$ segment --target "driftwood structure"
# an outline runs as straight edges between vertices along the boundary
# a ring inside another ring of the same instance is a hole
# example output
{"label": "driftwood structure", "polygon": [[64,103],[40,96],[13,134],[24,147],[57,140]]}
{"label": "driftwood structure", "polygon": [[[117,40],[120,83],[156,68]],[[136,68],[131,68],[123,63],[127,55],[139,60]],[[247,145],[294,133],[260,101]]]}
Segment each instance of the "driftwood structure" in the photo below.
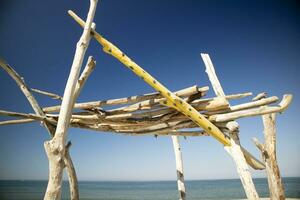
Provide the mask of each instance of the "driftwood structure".
{"label": "driftwood structure", "polygon": [[[4,60],[0,59],[0,66],[12,77],[26,97],[35,113],[24,113],[0,110],[0,114],[18,118],[13,120],[1,121],[0,125],[27,123],[41,121],[50,134],[50,140],[44,143],[45,150],[49,160],[49,180],[44,200],[61,199],[62,171],[66,168],[69,178],[70,185],[71,199],[75,200],[79,199],[78,186],[75,170],[69,152],[72,143],[67,141],[68,126],[77,128],[128,135],[141,136],[145,135],[164,136],[171,136],[174,148],[178,183],[179,199],[186,200],[186,192],[184,182],[183,160],[180,147],[179,136],[212,136],[221,143],[234,161],[248,199],[259,199],[249,171],[249,166],[257,170],[266,169],[269,185],[271,199],[284,199],[284,192],[276,159],[275,113],[280,113],[287,109],[293,97],[289,94],[284,95],[280,103],[275,105],[271,105],[279,100],[277,96],[266,97],[265,93],[260,94],[247,103],[232,105],[231,100],[249,97],[253,94],[249,92],[244,93],[225,95],[217,76],[211,60],[208,54],[201,54],[211,84],[216,97],[204,98],[209,89],[208,85],[200,87],[196,85],[173,92],[170,91],[141,67],[133,61],[119,49],[96,31],[96,26],[93,22],[94,15],[96,10],[97,0],[90,0],[90,8],[85,22],[73,12],[69,11],[70,16],[84,28],[82,35],[77,44],[72,66],[63,96],[38,89],[29,88],[25,83],[23,78]],[[144,81],[154,88],[157,92],[123,98],[76,103],[77,98],[84,84],[95,67],[96,62],[91,55],[80,75],[80,71],[86,50],[92,37],[97,40],[105,52],[116,58]],[[241,146],[239,138],[239,126],[236,120],[240,118],[255,116],[263,116],[265,143],[263,144],[254,139],[255,144],[261,152],[263,159],[262,163]],[[32,93],[43,95],[62,102],[55,106],[45,107],[40,107]],[[106,108],[113,105],[115,109]]]}

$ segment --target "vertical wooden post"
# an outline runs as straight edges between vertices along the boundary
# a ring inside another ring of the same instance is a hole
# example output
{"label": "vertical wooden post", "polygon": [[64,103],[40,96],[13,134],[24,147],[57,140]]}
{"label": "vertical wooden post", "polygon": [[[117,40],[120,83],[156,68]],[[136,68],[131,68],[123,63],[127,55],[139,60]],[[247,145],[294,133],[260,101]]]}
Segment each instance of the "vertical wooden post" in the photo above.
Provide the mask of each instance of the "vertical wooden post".
{"label": "vertical wooden post", "polygon": [[281,179],[280,172],[277,162],[276,153],[276,113],[271,113],[273,114],[269,114],[263,115],[264,132],[265,142],[264,147],[265,153],[263,154],[263,158],[265,162],[269,188],[270,195],[270,199],[273,200],[285,200],[284,187]]}
{"label": "vertical wooden post", "polygon": [[91,35],[92,24],[96,9],[97,0],[90,0],[90,6],[88,14],[86,23],[81,37],[77,44],[75,53],[71,69],[64,93],[56,129],[54,137],[50,141],[46,141],[44,144],[45,149],[49,162],[49,178],[46,192],[43,200],[57,200],[61,199],[61,195],[62,173],[65,166],[64,160],[66,153],[65,141],[66,141],[68,129],[72,112],[73,106],[76,100],[75,100],[74,96],[78,79],[84,56],[90,41]]}
{"label": "vertical wooden post", "polygon": [[[229,154],[233,159],[236,165],[237,169],[239,175],[244,188],[244,190],[248,199],[254,200],[258,200],[259,198],[258,194],[256,190],[245,158],[240,145],[239,136],[239,132],[238,130],[239,126],[237,122],[233,121],[234,122],[229,122],[225,125],[229,131],[229,135],[231,138],[231,146],[225,146],[224,148]],[[206,69],[206,73],[207,73],[212,86],[215,93],[217,97],[224,98],[225,94],[216,74],[213,64],[208,54],[201,54],[201,56],[205,64]]]}
{"label": "vertical wooden post", "polygon": [[174,149],[176,165],[177,175],[177,183],[179,195],[179,200],[185,200],[186,198],[186,193],[184,181],[183,163],[181,150],[180,145],[179,136],[171,136],[172,138],[173,145]]}

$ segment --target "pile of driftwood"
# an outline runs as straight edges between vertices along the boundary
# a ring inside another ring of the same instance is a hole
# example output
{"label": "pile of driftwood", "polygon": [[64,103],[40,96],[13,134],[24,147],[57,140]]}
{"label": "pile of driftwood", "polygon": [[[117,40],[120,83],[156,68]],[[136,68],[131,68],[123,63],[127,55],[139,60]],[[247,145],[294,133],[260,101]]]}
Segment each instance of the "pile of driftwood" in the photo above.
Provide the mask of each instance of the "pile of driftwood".
{"label": "pile of driftwood", "polygon": [[[70,126],[80,128],[104,132],[113,132],[122,134],[139,135],[151,134],[156,135],[168,135],[195,136],[208,135],[205,131],[201,130],[193,121],[173,108],[164,106],[163,101],[165,100],[158,92],[122,98],[78,103],[75,104],[72,113]],[[278,97],[274,96],[270,97],[266,97],[264,93],[259,94],[249,102],[235,105],[229,106],[228,101],[247,97],[253,94],[249,92],[245,93],[228,95],[223,98],[218,97],[204,98],[210,87],[199,87],[195,85],[175,92],[176,95],[183,98],[197,110],[218,127],[222,130],[227,129],[224,125],[226,122],[245,117],[261,115],[276,112],[281,112],[285,110],[291,101],[292,95],[284,95],[282,100],[278,105],[270,106],[278,101]],[[36,121],[41,121],[45,119],[50,123],[57,124],[58,116],[57,112],[60,112],[60,105],[55,106],[45,107],[42,109],[46,115],[44,118],[37,115],[5,111],[1,110],[0,114],[22,118],[17,120],[12,120],[0,122],[0,125],[22,123],[26,123]],[[33,91],[40,94],[48,96],[54,99],[62,100],[61,96],[36,89],[30,89]],[[113,106],[117,108],[112,109],[106,109]],[[188,130],[188,128],[196,128],[192,130]]]}

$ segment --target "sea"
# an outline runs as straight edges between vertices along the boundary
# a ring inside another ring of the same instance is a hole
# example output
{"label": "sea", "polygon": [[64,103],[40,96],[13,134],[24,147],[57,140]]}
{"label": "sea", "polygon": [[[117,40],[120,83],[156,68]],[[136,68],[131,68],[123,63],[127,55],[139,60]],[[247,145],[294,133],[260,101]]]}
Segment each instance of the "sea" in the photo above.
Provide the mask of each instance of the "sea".
{"label": "sea", "polygon": [[[80,199],[83,200],[174,200],[178,199],[177,185],[176,181],[105,181],[79,181]],[[242,199],[246,197],[239,179],[227,179],[225,180],[200,180],[186,181],[186,191],[188,200],[217,200]],[[0,181],[0,200],[42,200],[47,185],[47,181]],[[291,198],[300,198],[300,177],[295,178],[283,178],[286,197]],[[267,180],[263,178],[254,179],[255,185],[260,197],[268,197],[268,189]],[[69,194],[69,187],[68,182],[64,181],[62,199],[65,200],[70,199]]]}

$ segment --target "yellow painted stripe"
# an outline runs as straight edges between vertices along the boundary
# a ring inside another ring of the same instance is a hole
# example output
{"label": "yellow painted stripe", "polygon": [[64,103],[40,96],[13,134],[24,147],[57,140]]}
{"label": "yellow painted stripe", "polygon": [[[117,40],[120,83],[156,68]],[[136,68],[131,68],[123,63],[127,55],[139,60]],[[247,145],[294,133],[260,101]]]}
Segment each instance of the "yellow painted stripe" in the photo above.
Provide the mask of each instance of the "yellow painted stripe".
{"label": "yellow painted stripe", "polygon": [[[180,112],[184,114],[192,120],[203,129],[208,133],[215,138],[220,142],[226,146],[230,146],[230,140],[213,124],[208,120],[189,104],[185,101],[171,92],[164,86],[147,72],[137,64],[133,61],[119,49],[114,45],[99,34],[95,31],[92,32],[94,38],[103,46],[103,50],[117,59],[136,74],[136,75],[140,77],[147,83],[156,90],[164,97],[166,98],[166,101],[161,103],[167,106],[175,108]],[[85,22],[72,11],[67,11],[70,15],[80,26],[84,27]]]}

